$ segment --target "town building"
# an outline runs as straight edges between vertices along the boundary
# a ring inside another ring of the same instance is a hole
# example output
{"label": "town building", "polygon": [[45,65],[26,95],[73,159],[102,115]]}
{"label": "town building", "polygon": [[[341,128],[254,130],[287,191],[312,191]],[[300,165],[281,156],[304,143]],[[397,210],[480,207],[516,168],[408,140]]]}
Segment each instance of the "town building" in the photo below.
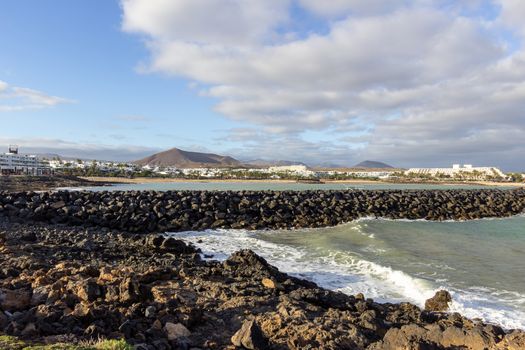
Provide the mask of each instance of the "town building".
{"label": "town building", "polygon": [[438,178],[443,177],[457,178],[474,179],[476,180],[490,178],[499,178],[506,179],[507,177],[501,170],[495,167],[475,167],[469,163],[462,166],[459,164],[453,164],[451,168],[412,168],[407,170],[404,174],[410,175],[410,174],[430,176]]}
{"label": "town building", "polygon": [[305,166],[303,165],[291,165],[287,166],[273,166],[268,168],[268,172],[273,173],[290,173],[302,176],[307,176],[307,177],[316,175],[314,174],[316,173],[310,170]]}
{"label": "town building", "polygon": [[18,147],[11,145],[7,153],[0,153],[0,175],[44,175],[50,173],[50,168],[46,165],[35,155],[18,154]]}

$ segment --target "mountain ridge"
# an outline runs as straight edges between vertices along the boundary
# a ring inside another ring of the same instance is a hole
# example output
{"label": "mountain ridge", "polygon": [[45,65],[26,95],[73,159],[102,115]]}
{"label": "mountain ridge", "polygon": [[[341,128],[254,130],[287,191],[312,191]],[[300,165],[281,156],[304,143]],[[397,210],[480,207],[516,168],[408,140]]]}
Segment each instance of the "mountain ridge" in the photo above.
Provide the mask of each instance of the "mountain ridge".
{"label": "mountain ridge", "polygon": [[165,151],[159,152],[147,157],[132,162],[138,165],[143,166],[147,165],[152,166],[159,166],[163,167],[172,166],[183,168],[184,167],[190,168],[209,167],[227,168],[230,167],[242,166],[242,163],[233,157],[209,153],[195,152],[182,150],[178,148],[172,148]]}
{"label": "mountain ridge", "polygon": [[365,160],[353,166],[352,168],[372,168],[376,169],[389,168],[394,168],[394,167],[390,165],[383,162],[377,161]]}

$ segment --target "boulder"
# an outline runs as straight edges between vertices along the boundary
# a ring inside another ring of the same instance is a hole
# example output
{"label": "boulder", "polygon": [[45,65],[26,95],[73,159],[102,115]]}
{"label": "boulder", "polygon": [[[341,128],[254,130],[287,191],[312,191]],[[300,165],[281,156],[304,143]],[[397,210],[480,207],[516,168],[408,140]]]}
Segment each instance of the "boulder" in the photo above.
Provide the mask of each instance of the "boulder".
{"label": "boulder", "polygon": [[433,311],[442,312],[449,310],[449,303],[453,300],[449,292],[445,290],[439,290],[432,298],[425,300],[425,310],[429,311]]}
{"label": "boulder", "polygon": [[10,312],[24,310],[30,307],[31,299],[31,293],[26,290],[12,290],[2,289],[0,292],[0,305],[1,309]]}
{"label": "boulder", "polygon": [[268,343],[261,330],[254,320],[246,320],[243,324],[241,328],[232,336],[231,340],[234,345],[239,347],[243,347],[250,350],[259,350],[268,349]]}
{"label": "boulder", "polygon": [[503,341],[498,344],[498,349],[516,350],[525,349],[525,331],[515,330],[513,332],[508,334],[504,337]]}
{"label": "boulder", "polygon": [[167,335],[169,340],[176,340],[183,337],[188,337],[192,334],[191,333],[185,326],[180,323],[175,323],[167,322],[164,327],[164,329]]}
{"label": "boulder", "polygon": [[263,278],[261,282],[263,286],[270,289],[274,289],[277,288],[277,283],[271,279],[267,278]]}
{"label": "boulder", "polygon": [[102,296],[102,290],[100,286],[96,282],[94,278],[89,278],[78,283],[76,291],[76,295],[83,301],[91,302]]}

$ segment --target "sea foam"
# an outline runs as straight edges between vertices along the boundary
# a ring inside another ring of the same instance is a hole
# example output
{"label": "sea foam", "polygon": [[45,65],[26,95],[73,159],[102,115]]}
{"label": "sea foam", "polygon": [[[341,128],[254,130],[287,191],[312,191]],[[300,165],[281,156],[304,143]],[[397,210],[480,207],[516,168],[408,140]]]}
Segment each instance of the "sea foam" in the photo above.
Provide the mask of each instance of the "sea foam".
{"label": "sea foam", "polygon": [[[251,249],[282,271],[297,277],[308,279],[325,288],[351,294],[361,293],[379,302],[400,302],[407,301],[423,307],[425,300],[433,296],[438,289],[446,289],[450,291],[454,300],[451,306],[451,312],[458,312],[470,318],[479,318],[487,322],[497,324],[505,328],[525,328],[525,313],[509,306],[509,295],[505,296],[505,302],[501,302],[501,295],[497,295],[498,291],[472,288],[467,290],[457,290],[447,284],[446,278],[433,281],[428,279],[410,275],[402,271],[370,261],[351,253],[321,249],[310,249],[272,242],[262,239],[260,232],[243,230],[220,229],[216,230],[179,232],[168,234],[192,243],[203,251],[203,254],[212,255],[214,260],[224,260],[232,253],[241,249]],[[514,295],[516,303],[525,299],[524,295]]]}

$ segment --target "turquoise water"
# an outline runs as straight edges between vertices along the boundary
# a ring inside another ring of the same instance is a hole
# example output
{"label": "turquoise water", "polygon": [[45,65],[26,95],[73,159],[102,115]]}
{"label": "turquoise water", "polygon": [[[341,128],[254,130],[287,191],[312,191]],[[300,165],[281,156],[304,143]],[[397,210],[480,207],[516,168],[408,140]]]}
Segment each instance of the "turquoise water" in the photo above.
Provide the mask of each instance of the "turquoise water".
{"label": "turquoise water", "polygon": [[[88,187],[87,190],[97,191],[110,190],[119,190],[123,191],[134,190],[154,190],[158,191],[177,190],[219,190],[223,191],[228,190],[234,191],[241,190],[326,190],[366,189],[372,190],[377,189],[468,189],[489,188],[491,187],[477,185],[445,185],[423,184],[349,184],[337,183],[315,184],[272,182],[221,182],[211,181],[209,182],[172,182],[154,183],[132,184],[117,184],[112,186],[102,187]],[[501,189],[505,187],[497,187]]]}
{"label": "turquoise water", "polygon": [[488,219],[460,222],[398,221],[369,219],[329,228],[280,231],[212,230],[204,232],[187,232],[172,234],[194,243],[207,253],[215,254],[220,260],[238,249],[251,248],[283,271],[312,280],[324,287],[352,294],[361,292],[379,301],[410,301],[420,306],[439,289],[444,288],[450,291],[453,297],[452,310],[473,318],[477,318],[509,328],[525,328],[525,216],[503,219]]}

